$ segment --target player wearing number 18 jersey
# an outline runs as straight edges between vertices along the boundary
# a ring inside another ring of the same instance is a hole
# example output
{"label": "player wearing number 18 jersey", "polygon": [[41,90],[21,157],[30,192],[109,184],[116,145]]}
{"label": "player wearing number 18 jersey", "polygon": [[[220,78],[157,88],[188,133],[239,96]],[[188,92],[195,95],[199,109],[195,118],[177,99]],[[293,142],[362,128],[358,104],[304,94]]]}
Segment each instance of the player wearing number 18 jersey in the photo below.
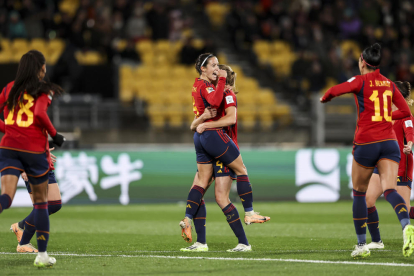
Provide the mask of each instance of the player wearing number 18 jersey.
{"label": "player wearing number 18 jersey", "polygon": [[[363,50],[359,60],[360,76],[355,76],[346,82],[330,88],[321,99],[322,104],[335,97],[347,93],[354,93],[358,116],[357,128],[355,132],[352,171],[353,193],[354,197],[353,210],[354,227],[357,235],[358,243],[350,256],[355,257],[363,257],[371,255],[366,243],[367,214],[366,193],[371,175],[376,164],[380,174],[382,188],[386,199],[393,207],[402,226],[404,239],[403,256],[410,256],[414,250],[414,227],[410,225],[410,221],[404,199],[396,192],[396,182],[400,157],[400,152],[391,121],[411,116],[410,110],[403,97],[393,82],[381,75],[378,68],[381,61],[380,44],[375,44]],[[392,112],[391,106],[393,102],[399,110]]]}
{"label": "player wearing number 18 jersey", "polygon": [[64,137],[56,132],[47,114],[47,109],[53,93],[59,93],[63,90],[58,86],[43,80],[46,73],[46,62],[42,53],[33,50],[26,53],[20,60],[15,82],[8,85],[0,95],[0,103],[1,111],[4,111],[5,134],[0,142],[0,164],[2,191],[0,198],[0,211],[9,208],[14,197],[20,172],[25,171],[27,175],[33,192],[34,210],[34,225],[36,232],[39,253],[35,260],[34,265],[38,267],[52,266],[57,261],[53,258],[49,257],[46,251],[49,237],[49,219],[47,207],[47,193],[49,162],[47,158],[47,132],[51,135],[55,144],[60,145],[64,142]]}

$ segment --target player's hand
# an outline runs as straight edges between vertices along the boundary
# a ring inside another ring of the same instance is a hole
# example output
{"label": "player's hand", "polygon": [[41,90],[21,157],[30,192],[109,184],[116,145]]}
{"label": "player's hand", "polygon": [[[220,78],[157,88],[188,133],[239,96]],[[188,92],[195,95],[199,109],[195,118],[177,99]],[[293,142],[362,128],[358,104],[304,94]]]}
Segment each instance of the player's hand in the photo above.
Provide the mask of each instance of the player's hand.
{"label": "player's hand", "polygon": [[324,100],[322,96],[320,99],[321,104],[322,103],[325,103],[330,101],[331,100],[325,99]]}
{"label": "player's hand", "polygon": [[49,148],[49,153],[51,157],[52,162],[55,163],[56,163],[57,158],[56,157],[55,155],[50,152],[52,151],[56,148],[52,147],[54,148]]}
{"label": "player's hand", "polygon": [[203,114],[204,119],[208,119],[216,117],[217,113],[217,109],[209,107],[207,108],[206,108]]}
{"label": "player's hand", "polygon": [[52,136],[53,142],[54,144],[60,147],[62,146],[62,145],[66,140],[66,138],[62,135],[58,133],[56,133],[56,134],[53,138]]}
{"label": "player's hand", "polygon": [[28,180],[27,174],[23,171],[21,174],[22,179],[27,182]]}
{"label": "player's hand", "polygon": [[225,77],[226,79],[227,75],[227,71],[225,70],[219,70],[218,73],[218,77]]}
{"label": "player's hand", "polygon": [[410,154],[412,149],[412,143],[411,141],[407,143],[408,144],[404,146],[403,151],[404,154]]}
{"label": "player's hand", "polygon": [[199,125],[198,125],[196,130],[198,130],[196,131],[200,134],[204,132],[206,128],[204,123]]}

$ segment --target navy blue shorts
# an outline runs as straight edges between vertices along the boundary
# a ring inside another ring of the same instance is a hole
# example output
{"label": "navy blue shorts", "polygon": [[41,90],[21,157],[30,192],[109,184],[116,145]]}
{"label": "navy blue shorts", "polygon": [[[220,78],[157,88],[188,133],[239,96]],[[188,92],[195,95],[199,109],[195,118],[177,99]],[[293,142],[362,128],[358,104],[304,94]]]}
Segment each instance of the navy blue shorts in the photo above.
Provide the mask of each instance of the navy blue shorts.
{"label": "navy blue shorts", "polygon": [[[412,188],[412,181],[403,181],[408,179],[407,178],[399,176],[397,178],[397,186],[408,186],[411,190]],[[373,173],[375,174],[379,174],[378,167],[375,167]]]}
{"label": "navy blue shorts", "polygon": [[382,159],[387,159],[399,163],[400,161],[400,150],[397,141],[393,140],[369,144],[359,145],[354,145],[353,155],[356,162],[363,167],[370,168],[374,168],[378,162]]}
{"label": "navy blue shorts", "polygon": [[231,179],[235,180],[237,179],[237,175],[230,169],[221,162],[219,160],[215,160],[215,161],[213,164],[213,172],[214,178],[221,177],[225,177],[230,176]]}
{"label": "navy blue shorts", "polygon": [[197,157],[197,163],[202,164],[210,164],[215,159],[217,159],[225,165],[232,163],[240,154],[239,150],[230,137],[226,134],[224,130],[220,129],[216,130],[209,130],[205,131],[201,134],[195,133],[194,136],[194,141]]}
{"label": "navy blue shorts", "polygon": [[[54,171],[49,171],[48,175],[49,179],[48,185],[49,184],[56,184],[57,182],[55,176]],[[28,193],[30,194],[32,193],[29,182],[27,181],[25,181],[25,183]]]}
{"label": "navy blue shorts", "polygon": [[34,185],[39,184],[44,182],[48,180],[49,163],[46,153],[37,154],[13,150],[5,149],[0,149],[0,164],[1,176],[6,175],[13,175],[20,176],[21,172],[25,171],[28,177],[30,183]]}

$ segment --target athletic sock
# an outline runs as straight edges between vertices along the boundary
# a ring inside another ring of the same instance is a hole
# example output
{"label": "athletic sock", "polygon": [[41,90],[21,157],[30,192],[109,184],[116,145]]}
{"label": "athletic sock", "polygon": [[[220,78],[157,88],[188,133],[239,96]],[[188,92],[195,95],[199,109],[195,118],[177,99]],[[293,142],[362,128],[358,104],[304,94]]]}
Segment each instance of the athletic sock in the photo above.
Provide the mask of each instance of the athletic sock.
{"label": "athletic sock", "polygon": [[0,196],[0,212],[1,214],[3,210],[8,209],[11,205],[12,201],[10,197],[8,196],[10,195],[4,194]]}
{"label": "athletic sock", "polygon": [[237,210],[235,206],[231,203],[224,208],[222,210],[231,228],[238,239],[239,243],[246,244],[244,245],[249,245],[246,235],[244,230]]}
{"label": "athletic sock", "polygon": [[198,210],[194,217],[194,224],[195,230],[197,234],[197,242],[205,244],[206,242],[206,208],[204,200],[201,201],[201,202]]}
{"label": "athletic sock", "polygon": [[353,218],[355,230],[357,235],[358,243],[359,244],[365,244],[366,242],[367,217],[368,213],[366,203],[366,192],[359,192],[355,190],[353,190]]}
{"label": "athletic sock", "polygon": [[25,225],[25,219],[23,220],[18,222],[18,226],[20,229],[24,229]]}
{"label": "athletic sock", "polygon": [[24,224],[22,229],[24,229],[22,237],[20,243],[20,245],[24,245],[30,243],[31,240],[34,234],[36,229],[34,223],[34,215],[35,209],[33,208],[32,212],[23,220]]}
{"label": "athletic sock", "polygon": [[252,188],[247,175],[241,175],[237,176],[237,191],[243,205],[245,212],[248,212],[253,211],[253,201]]}
{"label": "athletic sock", "polygon": [[48,204],[48,209],[49,215],[51,215],[57,212],[61,209],[62,205],[62,204],[61,200],[56,200],[58,201],[49,201]]}
{"label": "athletic sock", "polygon": [[34,224],[36,229],[36,233],[38,249],[39,252],[45,252],[47,248],[47,245],[49,237],[49,226],[50,228],[49,221],[48,206],[47,202],[42,202],[44,203],[35,203],[34,206]]}
{"label": "athletic sock", "polygon": [[191,219],[194,217],[200,205],[202,199],[204,195],[205,189],[197,185],[194,185],[190,191],[188,196],[185,216]]}
{"label": "athletic sock", "polygon": [[384,192],[385,199],[391,204],[395,211],[403,229],[406,225],[410,224],[410,219],[406,204],[403,198],[399,195],[395,189],[389,189]]}
{"label": "athletic sock", "polygon": [[411,219],[414,219],[414,207],[412,207],[411,206],[409,215]]}
{"label": "athletic sock", "polygon": [[373,242],[377,242],[381,241],[380,233],[379,228],[379,218],[377,210],[375,206],[367,209],[368,214],[368,218],[367,223],[369,232],[371,236]]}

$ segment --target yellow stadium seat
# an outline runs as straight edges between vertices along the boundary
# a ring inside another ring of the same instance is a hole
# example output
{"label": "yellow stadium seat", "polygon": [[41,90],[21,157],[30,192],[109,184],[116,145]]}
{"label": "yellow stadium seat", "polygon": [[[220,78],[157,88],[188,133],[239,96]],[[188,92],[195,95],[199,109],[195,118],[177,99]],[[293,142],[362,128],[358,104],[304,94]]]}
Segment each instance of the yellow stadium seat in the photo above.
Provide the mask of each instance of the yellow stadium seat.
{"label": "yellow stadium seat", "polygon": [[32,50],[37,50],[45,54],[46,50],[47,50],[46,43],[44,39],[42,39],[36,38],[38,39],[34,39],[30,42],[29,47]]}
{"label": "yellow stadium seat", "polygon": [[152,53],[154,49],[153,48],[153,43],[149,40],[145,40],[137,42],[135,46],[137,51],[143,56],[147,55],[148,53]]}
{"label": "yellow stadium seat", "polygon": [[11,57],[12,55],[12,53],[11,52],[7,50],[4,50],[0,52],[0,63],[8,63],[12,61]]}
{"label": "yellow stadium seat", "polygon": [[11,47],[11,43],[9,39],[2,38],[0,41],[1,51],[5,51],[6,50],[10,51]]}
{"label": "yellow stadium seat", "polygon": [[119,96],[121,101],[124,102],[131,102],[134,98],[134,92],[130,89],[120,89],[120,91]]}
{"label": "yellow stadium seat", "polygon": [[169,52],[171,49],[172,48],[170,44],[169,40],[160,40],[156,42],[155,46],[155,50],[158,52]]}
{"label": "yellow stadium seat", "polygon": [[23,54],[29,51],[29,44],[27,40],[25,39],[14,39],[11,43],[11,50],[16,53],[16,52],[23,53]]}
{"label": "yellow stadium seat", "polygon": [[201,39],[194,39],[193,42],[193,46],[198,49],[200,49],[204,47],[204,41]]}
{"label": "yellow stadium seat", "polygon": [[355,41],[349,40],[344,40],[340,45],[342,51],[342,55],[343,57],[347,55],[351,51],[355,59],[359,59],[361,51],[360,47],[358,45]]}
{"label": "yellow stadium seat", "polygon": [[271,47],[268,41],[260,40],[259,40],[255,42],[253,46],[254,52],[258,55],[269,55]]}
{"label": "yellow stadium seat", "polygon": [[272,53],[275,54],[279,54],[286,53],[291,51],[290,47],[288,43],[283,41],[278,40],[273,42],[271,47],[272,49]]}
{"label": "yellow stadium seat", "polygon": [[260,121],[259,119],[261,129],[264,131],[270,131],[273,125],[273,119],[271,115],[263,114],[265,115],[260,116]]}
{"label": "yellow stadium seat", "polygon": [[276,103],[276,99],[273,92],[269,89],[263,89],[261,92],[257,93],[257,100],[260,105],[275,105]]}
{"label": "yellow stadium seat", "polygon": [[50,40],[47,44],[47,48],[49,52],[55,52],[62,53],[65,47],[65,42],[61,39],[52,39],[54,40]]}
{"label": "yellow stadium seat", "polygon": [[115,46],[118,51],[122,51],[127,47],[128,41],[124,39],[119,39],[121,40],[117,40],[115,43]]}
{"label": "yellow stadium seat", "polygon": [[103,63],[104,59],[98,52],[93,51],[89,51],[85,52],[77,51],[75,54],[75,56],[79,64],[86,65],[96,65],[102,63]]}
{"label": "yellow stadium seat", "polygon": [[206,11],[208,15],[213,26],[222,26],[225,20],[226,14],[227,14],[229,10],[229,6],[227,4],[223,4],[218,2],[210,2],[206,7]]}

